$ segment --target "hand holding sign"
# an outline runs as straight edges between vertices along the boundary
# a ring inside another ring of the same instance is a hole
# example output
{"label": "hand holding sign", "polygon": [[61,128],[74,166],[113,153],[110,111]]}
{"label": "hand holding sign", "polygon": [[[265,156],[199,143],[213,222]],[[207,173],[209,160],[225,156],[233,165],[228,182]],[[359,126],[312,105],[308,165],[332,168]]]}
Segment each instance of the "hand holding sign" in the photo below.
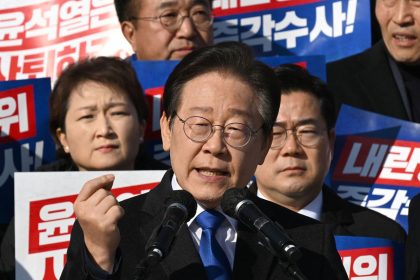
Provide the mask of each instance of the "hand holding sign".
{"label": "hand holding sign", "polygon": [[74,204],[74,211],[83,231],[85,244],[94,261],[105,271],[111,272],[113,268],[116,250],[120,241],[120,233],[117,225],[119,220],[124,214],[124,210],[119,205],[116,199],[110,191],[115,177],[112,175],[104,175],[91,180],[85,183],[78,196]]}

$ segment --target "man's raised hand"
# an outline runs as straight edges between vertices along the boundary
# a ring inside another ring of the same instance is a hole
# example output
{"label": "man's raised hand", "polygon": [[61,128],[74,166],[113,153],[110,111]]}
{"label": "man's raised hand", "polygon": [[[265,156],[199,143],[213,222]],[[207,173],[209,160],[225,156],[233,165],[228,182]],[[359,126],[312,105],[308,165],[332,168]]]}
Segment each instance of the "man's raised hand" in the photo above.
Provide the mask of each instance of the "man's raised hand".
{"label": "man's raised hand", "polygon": [[80,192],[74,204],[74,210],[77,218],[83,231],[85,244],[90,254],[96,263],[105,271],[112,272],[116,253],[120,240],[120,234],[118,226],[118,221],[124,214],[124,210],[118,203],[116,199],[110,190],[115,178],[113,175],[103,175],[85,183]]}

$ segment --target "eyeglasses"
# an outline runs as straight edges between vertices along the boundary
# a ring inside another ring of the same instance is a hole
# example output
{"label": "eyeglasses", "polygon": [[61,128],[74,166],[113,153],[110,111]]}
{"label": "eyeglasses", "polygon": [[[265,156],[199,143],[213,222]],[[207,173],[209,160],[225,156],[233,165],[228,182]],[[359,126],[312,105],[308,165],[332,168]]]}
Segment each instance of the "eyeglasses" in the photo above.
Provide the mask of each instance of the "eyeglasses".
{"label": "eyeglasses", "polygon": [[204,8],[192,9],[188,15],[182,15],[179,11],[175,10],[167,11],[158,16],[150,17],[137,17],[133,16],[129,17],[129,20],[139,20],[154,21],[159,20],[162,26],[166,29],[172,32],[178,30],[182,24],[183,20],[186,18],[190,18],[195,27],[201,30],[207,30],[212,24],[213,20],[213,16],[209,10],[203,7]]}
{"label": "eyeglasses", "polygon": [[288,134],[287,132],[290,131],[294,136],[297,141],[300,145],[308,148],[312,148],[317,146],[322,138],[322,133],[325,129],[320,128],[312,125],[305,125],[299,126],[289,129],[284,128],[280,125],[275,124],[273,127],[273,138],[272,142],[271,149],[278,149],[282,148],[285,144],[287,140]]}
{"label": "eyeglasses", "polygon": [[183,124],[183,129],[186,136],[190,139],[195,142],[205,142],[213,135],[215,131],[215,127],[220,127],[223,132],[223,141],[230,146],[236,148],[240,148],[245,146],[249,143],[251,139],[262,127],[254,131],[246,125],[241,123],[230,123],[225,126],[219,125],[213,125],[208,119],[198,116],[191,116],[184,120],[176,114],[176,115]]}

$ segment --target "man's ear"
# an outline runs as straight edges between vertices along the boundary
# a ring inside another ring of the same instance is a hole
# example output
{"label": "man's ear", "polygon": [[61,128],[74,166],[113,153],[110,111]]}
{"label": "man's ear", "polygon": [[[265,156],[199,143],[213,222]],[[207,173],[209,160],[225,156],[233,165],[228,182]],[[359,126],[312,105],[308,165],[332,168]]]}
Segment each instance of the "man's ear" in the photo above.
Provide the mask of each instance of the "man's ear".
{"label": "man's ear", "polygon": [[161,116],[160,121],[161,135],[163,147],[163,148],[167,153],[170,149],[171,137],[171,129],[169,120],[166,115],[164,111]]}
{"label": "man's ear", "polygon": [[67,153],[69,153],[69,148],[65,133],[61,128],[57,128],[56,131],[56,136],[62,146],[64,151]]}
{"label": "man's ear", "polygon": [[121,24],[121,29],[124,36],[131,46],[134,53],[135,52],[137,51],[137,46],[135,38],[136,32],[136,28],[132,22],[128,21],[123,21]]}

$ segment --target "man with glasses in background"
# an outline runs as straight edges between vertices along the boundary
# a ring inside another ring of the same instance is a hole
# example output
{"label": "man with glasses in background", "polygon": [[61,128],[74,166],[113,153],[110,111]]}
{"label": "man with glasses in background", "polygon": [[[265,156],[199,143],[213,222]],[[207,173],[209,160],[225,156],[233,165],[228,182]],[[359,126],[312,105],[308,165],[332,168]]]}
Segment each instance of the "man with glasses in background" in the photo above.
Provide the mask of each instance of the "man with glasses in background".
{"label": "man with glasses in background", "polygon": [[211,0],[115,0],[114,3],[123,34],[131,46],[134,52],[131,60],[179,60],[192,51],[196,49],[207,45],[211,45],[213,41],[213,31],[212,26],[213,20]]}
{"label": "man with glasses in background", "polygon": [[255,193],[260,197],[278,204],[301,214],[331,225],[331,229],[335,235],[359,236],[383,238],[401,243],[405,242],[405,231],[399,224],[385,216],[370,209],[353,204],[342,199],[333,191],[324,185],[324,179],[328,172],[333,154],[335,138],[335,124],[336,118],[333,98],[324,82],[310,74],[301,67],[294,65],[284,65],[275,69],[276,75],[280,83],[281,104],[273,131],[273,139],[272,144],[263,164],[258,166],[255,174],[256,182],[251,185],[251,191]]}

